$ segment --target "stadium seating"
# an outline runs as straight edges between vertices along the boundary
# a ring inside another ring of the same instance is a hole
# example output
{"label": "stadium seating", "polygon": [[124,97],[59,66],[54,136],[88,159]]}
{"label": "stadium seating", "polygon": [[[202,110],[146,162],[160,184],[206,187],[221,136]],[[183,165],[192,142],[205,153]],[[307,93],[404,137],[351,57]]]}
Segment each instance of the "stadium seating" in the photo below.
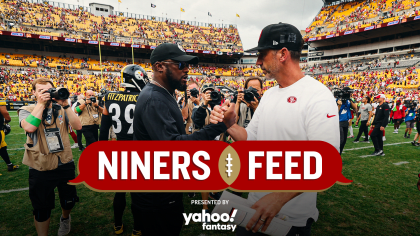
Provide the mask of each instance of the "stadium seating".
{"label": "stadium seating", "polygon": [[[309,32],[304,35],[304,39],[339,33],[349,30],[367,27],[372,25],[376,25],[382,23],[387,23],[396,20],[411,17],[419,14],[420,1],[412,0],[372,0],[368,1],[363,1],[345,2],[337,5],[327,6],[323,7],[308,28]],[[378,14],[382,12],[387,12],[388,14],[384,16]]]}
{"label": "stadium seating", "polygon": [[[12,1],[0,2],[0,19],[13,21],[17,19],[16,24],[9,30],[13,31],[56,36],[68,37],[82,39],[96,40],[99,32],[103,41],[121,42],[130,43],[133,37],[134,42],[154,46],[166,42],[178,41],[185,49],[209,50],[225,52],[243,52],[242,43],[236,28],[228,28],[206,27],[196,26],[171,22],[162,22],[143,19],[135,19],[117,16],[111,16],[107,17],[95,16],[91,13],[77,9],[73,10],[69,9],[54,7],[50,5]],[[7,29],[6,25],[1,24],[3,31]]]}

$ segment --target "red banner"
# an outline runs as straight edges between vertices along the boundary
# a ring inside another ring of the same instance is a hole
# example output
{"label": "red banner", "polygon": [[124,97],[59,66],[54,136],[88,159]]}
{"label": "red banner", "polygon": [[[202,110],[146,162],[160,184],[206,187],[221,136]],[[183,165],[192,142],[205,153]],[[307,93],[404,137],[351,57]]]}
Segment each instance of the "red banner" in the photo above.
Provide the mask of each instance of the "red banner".
{"label": "red banner", "polygon": [[230,145],[226,143],[217,141],[103,141],[92,144],[83,151],[78,163],[79,176],[70,182],[74,184],[83,183],[95,191],[134,191],[154,192],[177,191],[181,192],[194,191],[218,191],[229,188],[244,192],[253,191],[324,191],[336,183],[343,184],[349,184],[353,181],[347,179],[341,174],[342,166],[341,158],[337,150],[328,143],[320,141],[248,141],[236,142]]}

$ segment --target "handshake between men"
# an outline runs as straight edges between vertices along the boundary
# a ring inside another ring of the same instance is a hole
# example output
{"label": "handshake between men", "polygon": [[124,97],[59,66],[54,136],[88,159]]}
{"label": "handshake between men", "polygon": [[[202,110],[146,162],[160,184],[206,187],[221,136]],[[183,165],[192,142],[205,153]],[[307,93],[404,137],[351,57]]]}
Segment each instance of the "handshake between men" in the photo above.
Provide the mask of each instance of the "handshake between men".
{"label": "handshake between men", "polygon": [[213,124],[218,124],[219,122],[223,122],[227,127],[228,129],[233,126],[236,122],[236,119],[237,115],[235,112],[235,103],[230,103],[230,101],[226,100],[222,106],[215,106],[212,111],[210,117],[210,122]]}

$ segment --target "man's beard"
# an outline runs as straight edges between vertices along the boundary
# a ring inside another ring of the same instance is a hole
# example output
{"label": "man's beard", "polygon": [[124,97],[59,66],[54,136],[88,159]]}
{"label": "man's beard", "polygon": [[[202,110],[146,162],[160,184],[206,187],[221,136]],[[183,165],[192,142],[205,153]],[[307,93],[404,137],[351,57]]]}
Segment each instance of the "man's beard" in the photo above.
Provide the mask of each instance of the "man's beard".
{"label": "man's beard", "polygon": [[278,65],[276,63],[275,65],[269,68],[267,67],[264,68],[266,72],[265,74],[265,78],[268,79],[276,79],[275,76],[279,71]]}
{"label": "man's beard", "polygon": [[168,69],[166,72],[166,76],[169,84],[172,89],[176,89],[180,91],[185,91],[187,87],[187,86],[185,83],[184,86],[181,82],[182,80],[177,81],[177,80],[173,78],[173,76],[172,71]]}

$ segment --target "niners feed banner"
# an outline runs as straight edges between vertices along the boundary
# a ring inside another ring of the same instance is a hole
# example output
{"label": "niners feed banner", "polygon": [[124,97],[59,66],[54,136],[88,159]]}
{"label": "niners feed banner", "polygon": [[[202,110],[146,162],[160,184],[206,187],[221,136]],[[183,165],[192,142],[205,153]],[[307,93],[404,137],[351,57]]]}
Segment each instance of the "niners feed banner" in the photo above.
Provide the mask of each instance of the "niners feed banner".
{"label": "niners feed banner", "polygon": [[326,190],[336,183],[349,185],[352,181],[345,178],[342,174],[342,162],[339,152],[331,145],[322,141],[241,141],[230,144],[214,141],[119,141],[115,146],[106,141],[94,143],[84,150],[78,162],[79,177],[69,182],[74,185],[83,183],[94,191],[151,192],[219,191],[229,189],[241,192],[257,191],[264,192],[298,191],[311,192],[317,192]]}

